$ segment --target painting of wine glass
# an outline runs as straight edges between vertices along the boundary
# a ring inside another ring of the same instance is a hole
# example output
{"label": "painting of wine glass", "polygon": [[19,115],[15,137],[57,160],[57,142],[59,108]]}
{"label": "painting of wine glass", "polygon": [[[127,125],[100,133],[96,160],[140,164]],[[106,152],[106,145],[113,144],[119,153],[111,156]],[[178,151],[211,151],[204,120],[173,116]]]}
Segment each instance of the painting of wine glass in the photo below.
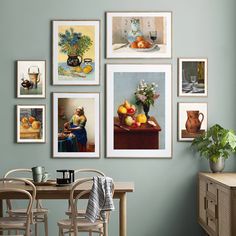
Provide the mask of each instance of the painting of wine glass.
{"label": "painting of wine glass", "polygon": [[207,68],[208,70],[207,63],[208,63],[206,58],[179,58],[178,63],[179,61],[179,96],[190,97],[202,97],[207,96],[208,89],[207,84],[208,86],[208,77]]}
{"label": "painting of wine glass", "polygon": [[107,58],[171,58],[171,12],[107,12]]}

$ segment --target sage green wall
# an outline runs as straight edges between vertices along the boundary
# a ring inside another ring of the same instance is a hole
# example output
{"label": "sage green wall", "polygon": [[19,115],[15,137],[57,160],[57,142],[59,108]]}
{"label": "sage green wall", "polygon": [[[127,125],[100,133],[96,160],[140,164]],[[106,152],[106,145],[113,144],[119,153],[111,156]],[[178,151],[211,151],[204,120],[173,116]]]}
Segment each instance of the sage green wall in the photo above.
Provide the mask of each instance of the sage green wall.
{"label": "sage green wall", "polygon": [[[230,0],[225,1],[219,0],[125,0],[92,0],[88,1],[76,0],[0,0],[0,102],[1,112],[0,119],[1,127],[0,150],[0,175],[4,174],[8,169],[38,165],[44,165],[51,172],[59,168],[78,168],[91,167],[101,169],[116,180],[126,181],[130,180],[135,182],[135,192],[128,195],[128,236],[183,236],[187,235],[196,236],[203,235],[196,218],[196,173],[201,170],[208,171],[208,162],[193,155],[189,149],[189,143],[177,142],[177,102],[189,102],[193,101],[208,102],[209,117],[209,124],[219,123],[229,128],[236,128],[236,110],[235,105],[236,95],[235,91],[236,85],[236,13],[236,0]],[[169,160],[122,159],[118,160],[105,159],[105,112],[104,108],[105,96],[105,72],[104,67],[105,63],[128,63],[173,63],[173,159]],[[51,120],[51,92],[68,92],[101,91],[101,118],[102,122],[101,159],[97,160],[57,160],[51,158],[52,127]],[[100,19],[102,31],[101,58],[101,85],[93,87],[63,87],[51,86],[51,23],[52,19]],[[104,59],[105,53],[105,11],[149,11],[173,11],[173,58],[168,60],[108,60]],[[177,57],[208,57],[209,63],[209,98],[177,98]],[[15,144],[15,104],[47,104],[47,144]],[[47,99],[15,99],[15,84],[16,72],[15,63],[16,59],[47,59]],[[56,221],[63,216],[65,205],[64,201],[49,201],[44,203],[50,210],[50,236],[57,235]],[[112,216],[110,235],[118,236],[118,220],[117,211]],[[226,170],[236,171],[236,161],[232,158],[227,161]]]}

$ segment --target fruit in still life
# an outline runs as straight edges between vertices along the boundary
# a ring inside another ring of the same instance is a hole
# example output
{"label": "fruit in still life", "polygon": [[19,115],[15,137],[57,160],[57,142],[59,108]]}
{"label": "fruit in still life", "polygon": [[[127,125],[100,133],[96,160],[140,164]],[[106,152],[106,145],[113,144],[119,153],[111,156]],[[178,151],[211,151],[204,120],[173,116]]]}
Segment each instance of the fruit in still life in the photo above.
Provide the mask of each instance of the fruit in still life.
{"label": "fruit in still life", "polygon": [[128,126],[132,126],[135,121],[134,120],[131,116],[127,116],[125,119],[125,124]]}
{"label": "fruit in still life", "polygon": [[74,68],[74,71],[78,73],[81,73],[82,72],[82,68],[79,66],[78,66]]}
{"label": "fruit in still life", "polygon": [[131,105],[126,99],[123,105],[126,109],[132,108],[131,107]]}
{"label": "fruit in still life", "polygon": [[134,128],[137,128],[141,126],[141,123],[136,121],[132,124],[133,129]]}
{"label": "fruit in still life", "polygon": [[131,107],[127,109],[127,114],[132,114],[136,111]]}
{"label": "fruit in still life", "polygon": [[150,48],[152,45],[149,41],[142,36],[138,36],[135,41],[130,44],[131,49],[132,48],[136,48],[134,49],[140,48],[144,49],[146,48]]}
{"label": "fruit in still life", "polygon": [[31,116],[30,116],[28,120],[29,120],[30,124],[31,124],[36,120],[35,117]]}
{"label": "fruit in still life", "polygon": [[28,118],[26,117],[22,117],[21,121],[23,124],[28,123]]}
{"label": "fruit in still life", "polygon": [[145,124],[147,122],[147,118],[145,114],[138,114],[136,118],[136,121],[142,124]]}
{"label": "fruit in still life", "polygon": [[41,125],[41,122],[37,120],[34,116],[31,116],[27,117],[25,116],[21,118],[21,127],[24,129],[30,129],[28,128],[36,129],[40,129]]}
{"label": "fruit in still life", "polygon": [[41,126],[41,122],[39,121],[33,121],[32,126],[33,129],[39,129]]}
{"label": "fruit in still life", "polygon": [[29,129],[29,127],[30,127],[28,123],[22,123],[22,127],[25,129]]}
{"label": "fruit in still life", "polygon": [[120,105],[118,109],[118,113],[122,114],[126,114],[127,113],[127,109],[122,105]]}
{"label": "fruit in still life", "polygon": [[86,65],[83,69],[83,72],[86,74],[90,73],[93,69],[94,68],[90,65]]}

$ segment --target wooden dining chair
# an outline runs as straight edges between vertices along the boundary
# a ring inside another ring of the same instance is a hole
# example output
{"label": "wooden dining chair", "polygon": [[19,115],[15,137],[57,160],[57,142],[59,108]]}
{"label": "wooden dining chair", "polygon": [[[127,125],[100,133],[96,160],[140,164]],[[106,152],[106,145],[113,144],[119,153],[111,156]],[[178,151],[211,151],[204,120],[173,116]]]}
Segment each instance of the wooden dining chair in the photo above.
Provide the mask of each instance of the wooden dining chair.
{"label": "wooden dining chair", "polygon": [[[96,169],[76,169],[74,172],[76,179],[81,178],[82,176],[82,174],[89,175],[89,177],[92,177],[94,175],[103,176],[103,177],[107,176],[101,171]],[[68,209],[65,213],[67,216],[71,217],[72,211],[71,213],[70,201],[69,199],[68,204]],[[83,210],[79,210],[78,212],[78,216],[83,216],[85,215],[85,211]]]}
{"label": "wooden dining chair", "polygon": [[[45,236],[48,236],[48,209],[44,208],[42,205],[42,204],[41,200],[37,200],[36,199],[35,204],[32,209],[33,215],[33,219],[32,217],[33,222],[31,222],[35,224],[35,236],[39,235],[38,234],[38,225],[39,223],[43,223],[44,224]],[[26,209],[22,208],[23,209],[13,209],[12,205],[12,201],[7,200],[7,212],[9,215],[10,216],[19,216],[17,217],[23,216],[25,215]],[[4,176],[4,178],[8,178],[9,176],[14,175],[14,177],[18,174],[24,174],[30,173],[32,176],[32,170],[30,169],[15,169],[8,171]],[[30,179],[32,182],[32,178],[27,178]]]}
{"label": "wooden dining chair", "polygon": [[[75,192],[78,187],[83,184],[90,184],[92,189],[93,178],[84,178],[77,181],[76,181],[71,190],[70,195],[70,199],[71,211],[72,213],[71,218],[67,219],[61,220],[58,222],[59,232],[59,236],[64,236],[64,235],[69,233],[73,233],[73,236],[78,236],[78,232],[88,232],[90,236],[94,233],[98,233],[99,235],[108,236],[108,227],[107,227],[109,215],[110,214],[106,213],[104,218],[100,217],[93,223],[88,220],[85,216],[78,216],[78,211],[79,213],[78,207],[79,203],[78,202],[82,199],[84,195],[86,195],[90,193],[91,189],[82,191],[78,193]],[[113,184],[112,195],[114,192],[114,186]]]}
{"label": "wooden dining chair", "polygon": [[[3,231],[8,231],[8,235],[10,235],[11,231],[14,230],[18,235],[18,231],[24,231],[24,235],[26,236],[30,236],[30,228],[32,221],[32,209],[33,203],[35,199],[36,193],[36,188],[32,182],[28,180],[16,178],[2,178],[0,181],[1,182],[3,187],[0,188],[0,194],[2,194],[6,200],[10,200],[12,195],[13,196],[17,194],[21,194],[26,201],[28,202],[27,207],[24,213],[25,214],[20,217],[15,215],[10,215],[6,217],[0,217],[0,231],[5,232]],[[27,191],[20,188],[19,184],[27,184],[31,190]]]}

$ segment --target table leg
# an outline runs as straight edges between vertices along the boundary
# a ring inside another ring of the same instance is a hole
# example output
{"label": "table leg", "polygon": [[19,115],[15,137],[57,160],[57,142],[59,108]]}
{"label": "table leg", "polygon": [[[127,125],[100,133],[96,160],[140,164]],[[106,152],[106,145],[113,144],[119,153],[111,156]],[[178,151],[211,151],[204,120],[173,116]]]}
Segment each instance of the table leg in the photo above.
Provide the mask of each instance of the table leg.
{"label": "table leg", "polygon": [[[3,200],[0,199],[0,217],[3,217]],[[4,232],[0,231],[0,235],[3,235],[3,233]]]}
{"label": "table leg", "polygon": [[120,196],[119,211],[119,224],[120,228],[119,235],[122,236],[126,236],[127,234],[127,216],[126,212],[127,206],[126,193],[122,193]]}

